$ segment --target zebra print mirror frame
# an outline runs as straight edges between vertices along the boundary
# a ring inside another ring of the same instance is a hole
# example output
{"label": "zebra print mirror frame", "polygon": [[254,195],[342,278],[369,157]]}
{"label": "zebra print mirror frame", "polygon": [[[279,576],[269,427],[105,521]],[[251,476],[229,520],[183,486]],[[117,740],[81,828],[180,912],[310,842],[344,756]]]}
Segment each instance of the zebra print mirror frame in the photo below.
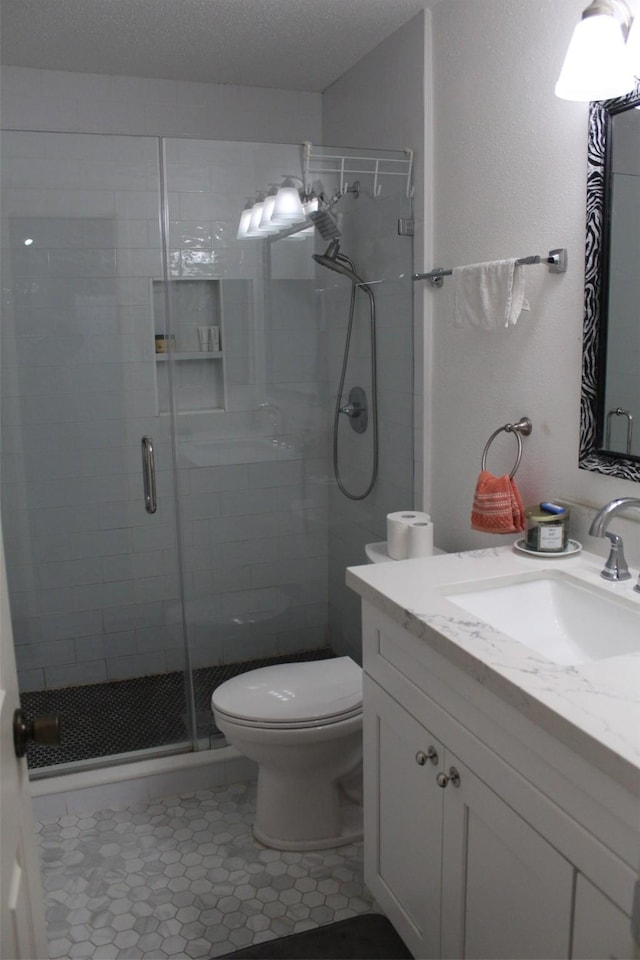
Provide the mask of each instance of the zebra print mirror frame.
{"label": "zebra print mirror frame", "polygon": [[589,112],[585,275],[585,284],[579,468],[640,482],[640,460],[626,458],[618,454],[602,452],[601,446],[602,426],[599,422],[599,397],[604,394],[604,346],[606,338],[606,306],[603,302],[603,290],[606,286],[606,273],[608,266],[607,239],[605,235],[606,207],[608,188],[608,158],[607,143],[611,133],[611,117],[619,112],[640,105],[640,81],[634,90],[620,98],[599,102],[591,102]]}

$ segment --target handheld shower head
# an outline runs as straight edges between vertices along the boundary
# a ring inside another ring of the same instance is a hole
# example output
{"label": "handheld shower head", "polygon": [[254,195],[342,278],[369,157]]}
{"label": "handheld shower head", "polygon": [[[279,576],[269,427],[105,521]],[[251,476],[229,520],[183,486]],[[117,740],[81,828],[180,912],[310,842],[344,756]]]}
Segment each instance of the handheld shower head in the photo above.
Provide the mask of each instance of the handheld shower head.
{"label": "handheld shower head", "polygon": [[341,232],[336,215],[332,212],[334,207],[345,195],[350,194],[357,199],[360,194],[360,186],[359,181],[355,181],[351,186],[342,188],[328,201],[320,189],[318,195],[318,209],[307,214],[324,240],[334,240],[341,237]]}
{"label": "handheld shower head", "polygon": [[309,217],[324,240],[337,240],[341,235],[336,219],[332,212],[328,209],[319,209],[309,213]]}

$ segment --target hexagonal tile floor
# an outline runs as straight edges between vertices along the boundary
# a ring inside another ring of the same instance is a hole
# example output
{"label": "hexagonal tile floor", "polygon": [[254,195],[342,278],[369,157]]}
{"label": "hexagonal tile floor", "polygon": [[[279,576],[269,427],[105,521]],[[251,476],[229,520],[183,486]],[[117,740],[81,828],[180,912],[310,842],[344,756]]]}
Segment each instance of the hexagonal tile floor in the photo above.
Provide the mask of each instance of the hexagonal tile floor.
{"label": "hexagonal tile floor", "polygon": [[113,960],[120,958],[213,958],[243,947],[371,911],[375,906],[362,881],[362,844],[308,853],[280,852],[263,847],[252,836],[251,825],[255,809],[255,783],[240,784],[133,805],[124,809],[107,809],[85,817],[69,816],[37,824],[44,882],[50,957]]}

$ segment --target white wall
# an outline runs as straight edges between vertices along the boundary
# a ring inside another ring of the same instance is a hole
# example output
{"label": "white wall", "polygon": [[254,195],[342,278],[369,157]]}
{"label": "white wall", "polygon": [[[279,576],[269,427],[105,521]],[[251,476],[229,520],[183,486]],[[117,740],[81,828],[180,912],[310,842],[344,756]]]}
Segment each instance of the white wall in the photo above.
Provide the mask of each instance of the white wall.
{"label": "white wall", "polygon": [[49,130],[73,132],[107,133],[293,143],[318,139],[320,131],[320,94],[293,91],[92,74],[75,74],[67,72],[4,66],[1,71],[2,89],[2,127],[8,129]]}
{"label": "white wall", "polygon": [[[510,542],[505,538],[471,532],[468,516],[484,443],[496,427],[527,414],[534,424],[517,478],[525,504],[560,496],[598,506],[617,496],[640,494],[637,484],[578,470],[579,413],[583,304],[587,105],[557,100],[553,90],[571,32],[583,9],[583,0],[536,0],[458,0],[440,5],[433,12],[434,90],[434,264],[447,267],[506,257],[546,253],[551,247],[568,247],[570,268],[565,276],[550,275],[543,266],[526,267],[531,312],[523,314],[515,328],[490,334],[452,328],[452,285],[446,279],[442,289],[424,291],[433,304],[433,375],[432,508],[440,545],[449,550]],[[498,473],[510,467],[516,442],[505,435],[505,445],[493,447],[487,468]],[[640,553],[637,523],[632,523],[635,548],[630,544],[629,554]]]}

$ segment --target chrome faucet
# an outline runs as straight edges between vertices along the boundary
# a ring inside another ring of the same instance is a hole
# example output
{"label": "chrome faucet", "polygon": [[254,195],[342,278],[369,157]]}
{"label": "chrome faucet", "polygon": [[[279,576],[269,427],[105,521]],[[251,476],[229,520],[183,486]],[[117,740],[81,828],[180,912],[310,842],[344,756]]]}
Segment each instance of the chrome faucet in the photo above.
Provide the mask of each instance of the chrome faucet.
{"label": "chrome faucet", "polygon": [[[621,497],[613,500],[601,508],[593,520],[589,529],[589,535],[597,537],[607,537],[611,542],[611,551],[600,576],[611,581],[620,581],[630,579],[631,575],[624,555],[623,540],[619,535],[609,532],[607,528],[611,520],[617,513],[630,507],[640,508],[640,499],[632,497]],[[633,589],[640,593],[640,575],[637,583]]]}

